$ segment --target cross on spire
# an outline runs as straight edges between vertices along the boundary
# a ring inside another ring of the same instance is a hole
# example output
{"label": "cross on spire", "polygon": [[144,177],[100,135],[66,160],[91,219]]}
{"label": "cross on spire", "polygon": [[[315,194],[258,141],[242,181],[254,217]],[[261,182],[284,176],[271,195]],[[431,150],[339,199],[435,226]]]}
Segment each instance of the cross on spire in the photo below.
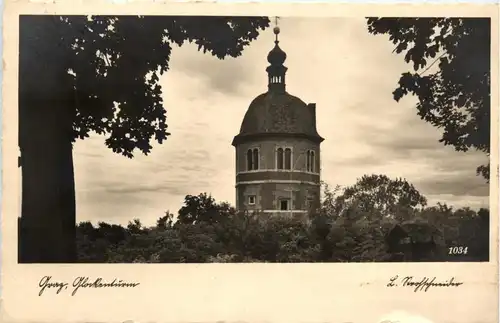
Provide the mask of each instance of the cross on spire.
{"label": "cross on spire", "polygon": [[275,26],[274,28],[275,38],[275,42],[278,42],[278,35],[280,31],[279,25],[278,27],[280,17],[276,16],[275,15],[274,22]]}

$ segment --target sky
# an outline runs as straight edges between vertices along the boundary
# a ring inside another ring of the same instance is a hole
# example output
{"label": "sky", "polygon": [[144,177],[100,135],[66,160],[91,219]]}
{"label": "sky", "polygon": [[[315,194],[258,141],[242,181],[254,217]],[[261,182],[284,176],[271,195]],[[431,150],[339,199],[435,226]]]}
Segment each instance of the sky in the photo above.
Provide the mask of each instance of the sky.
{"label": "sky", "polygon": [[[440,201],[456,207],[468,206],[474,208],[488,206],[488,186],[483,178],[476,176],[476,167],[488,161],[486,156],[478,152],[462,153],[440,143],[441,131],[418,118],[415,98],[407,97],[399,102],[393,100],[392,94],[402,73],[411,70],[411,65],[405,63],[402,56],[392,53],[394,47],[385,35],[369,35],[364,18],[289,18],[280,19],[280,46],[287,54],[287,91],[307,103],[316,103],[318,133],[326,139],[321,146],[321,179],[330,185],[353,185],[363,174],[384,174],[392,178],[404,177],[427,197],[430,205]],[[247,47],[239,58],[221,60],[198,51],[196,47],[190,44],[174,48],[170,62],[171,69],[160,79],[167,116],[168,130],[172,135],[161,145],[154,143],[152,153],[146,157],[138,152],[133,160],[114,153],[104,145],[104,137],[96,135],[75,144],[74,154],[77,210],[77,221],[86,221],[125,224],[137,217],[143,224],[151,225],[168,210],[176,214],[186,195],[197,195],[203,192],[211,193],[217,201],[235,202],[235,153],[231,141],[238,132],[245,113],[251,101],[258,95],[267,91],[266,56],[273,46],[273,28],[269,28]]]}

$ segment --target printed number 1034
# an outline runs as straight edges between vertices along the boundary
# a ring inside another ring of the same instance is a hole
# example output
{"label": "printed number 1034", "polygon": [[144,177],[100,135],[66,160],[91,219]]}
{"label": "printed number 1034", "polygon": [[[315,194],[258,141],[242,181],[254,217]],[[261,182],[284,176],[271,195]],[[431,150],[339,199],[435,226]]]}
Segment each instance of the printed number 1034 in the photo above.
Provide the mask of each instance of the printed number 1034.
{"label": "printed number 1034", "polygon": [[466,255],[468,251],[468,247],[458,246],[460,247],[449,247],[448,250],[450,255]]}

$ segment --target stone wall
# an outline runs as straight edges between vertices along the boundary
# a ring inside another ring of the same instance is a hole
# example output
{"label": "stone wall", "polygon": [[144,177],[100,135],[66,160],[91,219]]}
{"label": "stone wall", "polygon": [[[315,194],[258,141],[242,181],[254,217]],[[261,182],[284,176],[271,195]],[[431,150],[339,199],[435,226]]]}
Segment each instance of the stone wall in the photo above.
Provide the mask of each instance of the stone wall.
{"label": "stone wall", "polygon": [[[268,138],[240,144],[236,148],[236,205],[238,210],[259,211],[280,210],[279,199],[291,199],[292,210],[300,210],[307,211],[312,207],[318,207],[320,199],[320,145],[307,139],[299,138]],[[276,151],[278,147],[292,149],[292,170],[277,169],[276,158]],[[250,171],[247,170],[247,150],[259,148],[259,169]],[[313,150],[315,154],[315,163],[314,172],[307,172],[306,159],[308,150]],[[251,195],[255,196],[255,204],[249,205],[249,199]],[[287,211],[280,211],[277,213],[287,213]]]}
{"label": "stone wall", "polygon": [[[259,184],[241,184],[236,186],[237,196],[237,210],[243,210],[254,211],[261,210],[279,210],[280,206],[279,203],[280,199],[291,199],[292,205],[292,210],[302,210],[307,211],[311,207],[318,206],[320,198],[320,187],[321,186],[301,183],[263,183]],[[255,205],[250,205],[248,202],[251,195],[256,196]],[[308,198],[309,198],[311,205],[307,203]]]}
{"label": "stone wall", "polygon": [[292,148],[292,165],[293,169],[306,172],[306,154],[307,150],[313,150],[315,153],[315,173],[319,173],[320,167],[320,145],[309,140],[300,138],[292,138],[285,140],[282,138],[270,138],[265,140],[260,140],[241,144],[236,147],[236,172],[238,173],[247,171],[247,165],[246,156],[248,149],[258,148],[260,152],[259,169],[270,170],[276,170],[276,151],[278,147],[287,148]]}

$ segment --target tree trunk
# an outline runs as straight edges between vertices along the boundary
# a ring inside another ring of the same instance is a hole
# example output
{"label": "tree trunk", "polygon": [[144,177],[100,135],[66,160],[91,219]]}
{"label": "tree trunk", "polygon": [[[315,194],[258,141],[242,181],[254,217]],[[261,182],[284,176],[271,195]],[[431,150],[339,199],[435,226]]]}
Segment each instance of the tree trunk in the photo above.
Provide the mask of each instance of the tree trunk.
{"label": "tree trunk", "polygon": [[75,194],[72,152],[72,125],[75,111],[70,102],[71,86],[68,82],[67,73],[64,67],[65,63],[61,56],[64,49],[53,40],[57,35],[54,31],[54,17],[24,16],[20,19],[19,104],[19,145],[21,152],[22,184],[22,202],[19,235],[19,263],[70,263],[76,261]]}
{"label": "tree trunk", "polygon": [[53,106],[46,102],[29,102],[24,106],[20,104],[20,123],[25,123],[22,127],[28,138],[24,139],[21,147],[22,187],[22,204],[20,248],[20,262],[35,263],[55,263],[74,262],[76,258],[75,241],[76,237],[75,224],[75,194],[71,139],[60,131],[66,121],[61,115],[61,111],[57,107],[57,101]]}

